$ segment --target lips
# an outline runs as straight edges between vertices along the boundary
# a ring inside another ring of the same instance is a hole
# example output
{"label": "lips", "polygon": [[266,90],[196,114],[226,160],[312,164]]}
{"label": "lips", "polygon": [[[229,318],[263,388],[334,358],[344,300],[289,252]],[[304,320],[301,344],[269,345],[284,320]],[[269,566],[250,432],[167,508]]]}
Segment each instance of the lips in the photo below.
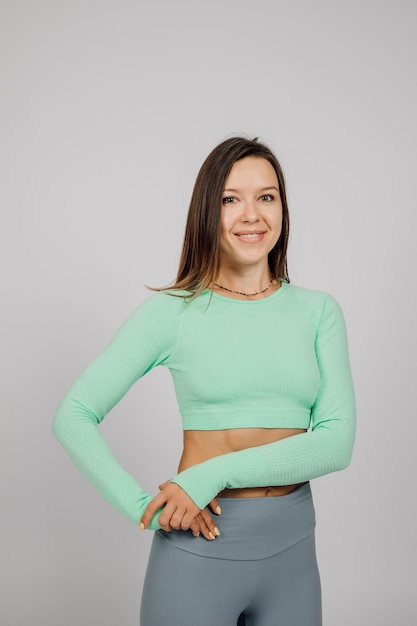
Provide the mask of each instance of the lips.
{"label": "lips", "polygon": [[245,232],[241,232],[235,233],[235,236],[239,238],[241,241],[248,242],[255,242],[260,241],[265,233],[265,231],[247,231]]}

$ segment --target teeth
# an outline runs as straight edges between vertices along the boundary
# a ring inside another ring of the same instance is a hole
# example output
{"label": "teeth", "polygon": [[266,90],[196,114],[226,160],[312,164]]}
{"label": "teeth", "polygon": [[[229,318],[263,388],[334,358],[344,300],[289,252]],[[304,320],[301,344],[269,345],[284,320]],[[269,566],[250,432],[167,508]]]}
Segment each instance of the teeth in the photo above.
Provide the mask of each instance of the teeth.
{"label": "teeth", "polygon": [[250,234],[244,234],[238,235],[239,237],[250,238],[256,238],[260,236],[260,233],[254,233]]}

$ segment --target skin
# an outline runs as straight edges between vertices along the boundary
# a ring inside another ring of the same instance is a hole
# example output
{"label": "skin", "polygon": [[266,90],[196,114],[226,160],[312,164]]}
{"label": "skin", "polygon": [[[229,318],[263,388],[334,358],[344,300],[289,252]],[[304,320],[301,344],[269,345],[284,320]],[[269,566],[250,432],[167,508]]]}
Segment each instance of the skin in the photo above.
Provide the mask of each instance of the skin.
{"label": "skin", "polygon": [[[282,225],[282,207],[275,170],[266,159],[254,157],[247,157],[235,163],[226,181],[223,197],[221,215],[220,256],[220,271],[216,282],[232,290],[248,293],[256,293],[266,288],[271,280],[268,264],[268,255],[280,236]],[[219,455],[269,443],[305,432],[301,429],[265,428],[244,428],[214,431],[184,430],[183,451],[178,468],[179,472],[189,467]],[[221,533],[208,509],[201,511],[184,491],[177,485],[168,481],[159,486],[160,492],[149,504],[142,518],[140,528],[145,530],[154,514],[160,507],[164,507],[159,519],[160,526],[167,531],[174,529],[191,529],[194,535],[202,534],[207,540],[213,540]],[[225,490],[219,495],[223,497],[261,497],[266,495],[277,496],[283,495],[295,489],[298,485],[288,485],[242,489]],[[247,300],[256,300],[269,296],[282,285],[275,279],[266,292],[252,296],[244,296],[230,293],[212,285],[212,290],[224,296]],[[212,513],[219,515],[218,502],[216,498],[209,505]]]}

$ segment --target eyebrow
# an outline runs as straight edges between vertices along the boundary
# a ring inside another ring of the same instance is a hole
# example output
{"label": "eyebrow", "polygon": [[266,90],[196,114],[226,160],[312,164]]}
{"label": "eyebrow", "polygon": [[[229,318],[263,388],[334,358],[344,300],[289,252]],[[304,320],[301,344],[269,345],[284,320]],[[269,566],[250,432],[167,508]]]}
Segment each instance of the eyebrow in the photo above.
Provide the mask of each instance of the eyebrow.
{"label": "eyebrow", "polygon": [[[278,192],[279,192],[279,189],[275,186],[266,186],[268,187],[264,187],[257,190],[259,192],[264,192],[270,190],[274,190]],[[238,193],[239,191],[240,190],[230,188],[226,188],[225,190],[224,188],[224,192],[229,192]]]}

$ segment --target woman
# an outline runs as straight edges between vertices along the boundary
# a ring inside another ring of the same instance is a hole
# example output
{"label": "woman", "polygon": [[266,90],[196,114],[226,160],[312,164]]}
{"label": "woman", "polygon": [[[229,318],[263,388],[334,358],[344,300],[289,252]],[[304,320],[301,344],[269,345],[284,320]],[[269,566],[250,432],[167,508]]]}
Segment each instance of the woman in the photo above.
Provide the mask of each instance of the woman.
{"label": "woman", "polygon": [[[321,622],[321,598],[314,539],[315,518],[309,480],[346,467],[350,462],[355,432],[355,407],[343,316],[335,300],[326,294],[290,285],[286,260],[289,224],[284,178],[281,167],[270,149],[257,141],[236,137],[223,142],[210,153],[198,174],[189,209],[182,255],[175,285],[152,295],[130,316],[107,347],[77,381],[64,400],[54,420],[54,432],[80,468],[109,501],[142,528],[155,530],[143,593],[141,613],[141,626],[233,625],[244,615],[248,626],[319,626]],[[177,475],[159,487],[160,493],[152,498],[120,467],[98,431],[98,424],[138,378],[157,365],[166,365],[171,371],[183,421],[184,447]]]}

